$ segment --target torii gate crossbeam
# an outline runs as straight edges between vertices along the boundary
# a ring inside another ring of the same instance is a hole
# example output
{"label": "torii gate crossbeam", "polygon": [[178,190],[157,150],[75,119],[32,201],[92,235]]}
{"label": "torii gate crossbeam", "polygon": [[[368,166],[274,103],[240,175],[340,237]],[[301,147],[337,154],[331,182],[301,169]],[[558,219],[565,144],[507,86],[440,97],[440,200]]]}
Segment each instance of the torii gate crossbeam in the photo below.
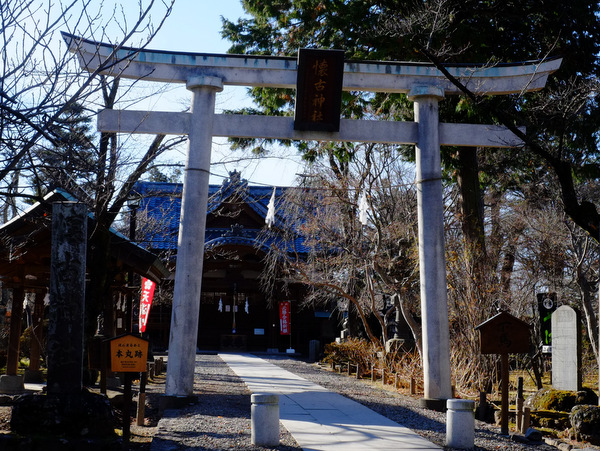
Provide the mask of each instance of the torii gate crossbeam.
{"label": "torii gate crossbeam", "polygon": [[[449,342],[440,151],[440,145],[504,147],[519,145],[519,140],[505,128],[482,125],[439,123],[438,104],[446,95],[461,93],[440,71],[430,64],[383,62],[345,62],[343,90],[406,93],[414,103],[415,123],[341,120],[340,132],[295,132],[291,118],[214,115],[215,95],[225,85],[260,86],[282,88],[295,88],[297,65],[295,58],[259,56],[186,53],[121,48],[62,34],[71,51],[77,54],[83,68],[108,75],[170,83],[184,83],[193,94],[191,113],[123,111],[102,111],[99,117],[98,130],[123,133],[188,134],[189,138],[182,203],[166,390],[166,396],[193,396],[194,360],[198,323],[211,146],[212,136],[265,137],[287,139],[401,143],[416,145],[419,231],[419,255],[423,327],[424,405],[445,407],[445,400],[452,397],[449,352]],[[523,64],[473,67],[461,65],[446,67],[450,73],[476,94],[496,95],[538,90],[545,85],[548,75],[559,68],[561,59]]]}
{"label": "torii gate crossbeam", "polygon": [[[81,66],[90,72],[102,68],[101,73],[126,78],[172,83],[186,84],[192,78],[204,75],[220,78],[223,85],[284,88],[296,88],[297,59],[292,57],[175,52],[123,47],[116,48],[112,45],[84,39],[67,33],[61,34],[72,52],[77,54]],[[414,86],[434,84],[443,89],[446,95],[463,93],[432,64],[382,61],[346,61],[344,71],[344,90],[377,92],[408,93]],[[491,66],[472,66],[461,64],[446,66],[448,72],[474,93],[492,95],[509,94],[542,89],[545,85],[548,75],[560,67],[561,59],[551,59],[541,61]]]}

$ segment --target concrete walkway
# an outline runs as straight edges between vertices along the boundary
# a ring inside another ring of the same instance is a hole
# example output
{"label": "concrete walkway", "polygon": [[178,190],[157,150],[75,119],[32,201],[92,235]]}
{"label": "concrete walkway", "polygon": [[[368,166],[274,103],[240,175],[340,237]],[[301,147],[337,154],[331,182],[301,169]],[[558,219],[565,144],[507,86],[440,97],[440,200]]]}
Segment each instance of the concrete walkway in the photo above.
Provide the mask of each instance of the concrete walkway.
{"label": "concrete walkway", "polygon": [[360,450],[436,450],[443,449],[426,440],[409,429],[394,422],[360,404],[322,387],[250,354],[218,354],[247,385],[252,393],[271,393],[280,395],[280,419],[284,426],[304,450],[341,450],[345,451]]}

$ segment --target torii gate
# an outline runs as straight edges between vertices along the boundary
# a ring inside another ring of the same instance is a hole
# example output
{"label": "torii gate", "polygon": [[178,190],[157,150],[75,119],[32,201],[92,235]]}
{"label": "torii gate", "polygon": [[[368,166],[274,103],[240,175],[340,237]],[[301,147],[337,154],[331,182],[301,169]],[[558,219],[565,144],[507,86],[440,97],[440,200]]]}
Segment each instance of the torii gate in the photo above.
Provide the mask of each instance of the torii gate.
{"label": "torii gate", "polygon": [[[212,137],[254,137],[299,140],[369,142],[416,145],[416,173],[418,193],[418,227],[422,325],[423,329],[424,405],[436,406],[452,397],[450,365],[446,269],[445,265],[440,146],[512,147],[522,144],[511,132],[500,126],[439,123],[438,102],[448,95],[461,93],[434,65],[420,63],[374,62],[344,62],[343,90],[404,93],[414,102],[415,122],[356,120],[341,120],[339,132],[294,131],[294,118],[239,115],[215,115],[215,95],[226,85],[257,87],[296,88],[297,59],[289,57],[186,53],[127,48],[87,40],[63,33],[70,50],[77,54],[81,66],[91,72],[105,64],[102,74],[167,83],[184,83],[193,94],[190,113],[104,110],[99,113],[98,130],[105,132],[161,134],[187,134],[189,138],[182,201],[166,387],[166,395],[176,397],[192,396],[201,289],[205,229]],[[549,74],[560,68],[561,59],[547,61],[491,67],[448,66],[446,70],[476,94],[499,95],[543,89]]]}

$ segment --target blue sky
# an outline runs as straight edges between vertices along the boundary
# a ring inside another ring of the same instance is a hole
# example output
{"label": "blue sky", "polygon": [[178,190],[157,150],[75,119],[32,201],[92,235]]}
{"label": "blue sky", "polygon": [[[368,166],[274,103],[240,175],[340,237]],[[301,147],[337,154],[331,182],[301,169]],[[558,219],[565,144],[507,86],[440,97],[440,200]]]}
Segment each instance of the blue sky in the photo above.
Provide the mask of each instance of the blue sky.
{"label": "blue sky", "polygon": [[240,0],[175,0],[173,11],[171,15],[167,20],[162,30],[161,29],[150,47],[159,49],[179,51],[207,53],[225,53],[230,44],[220,38],[221,16],[235,22],[244,13]]}
{"label": "blue sky", "polygon": [[[173,11],[148,48],[164,50],[203,53],[225,53],[231,44],[221,38],[221,16],[236,22],[244,13],[240,0],[175,0]],[[256,159],[252,161],[245,159],[240,160],[241,154],[231,152],[225,139],[215,139],[212,151],[212,172],[219,175],[211,178],[211,183],[220,184],[225,176],[232,170],[237,170],[251,183],[278,186],[288,186],[293,185],[296,173],[304,172],[294,147],[280,150],[268,158]],[[167,92],[155,97],[149,108],[155,110],[180,110],[190,103],[186,98],[189,94],[182,88],[174,92]],[[217,96],[216,110],[251,105],[250,101],[246,95],[246,87],[226,87],[224,91]],[[174,154],[173,158],[184,158],[180,151],[178,155]]]}

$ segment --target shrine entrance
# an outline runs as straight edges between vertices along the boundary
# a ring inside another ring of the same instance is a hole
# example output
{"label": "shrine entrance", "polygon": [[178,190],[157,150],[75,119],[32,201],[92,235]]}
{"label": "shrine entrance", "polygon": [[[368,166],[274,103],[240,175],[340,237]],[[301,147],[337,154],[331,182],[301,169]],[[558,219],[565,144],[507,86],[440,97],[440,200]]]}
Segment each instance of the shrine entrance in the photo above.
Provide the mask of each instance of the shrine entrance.
{"label": "shrine entrance", "polygon": [[[314,128],[297,125],[294,118],[241,115],[215,114],[215,95],[227,85],[297,89],[305,74],[299,73],[297,58],[246,55],[183,53],[119,47],[82,39],[72,35],[63,34],[70,50],[78,55],[81,66],[92,72],[102,64],[114,62],[101,72],[106,75],[166,83],[184,83],[192,93],[191,113],[103,110],[98,117],[98,130],[106,132],[164,134],[187,134],[189,138],[183,193],[171,328],[166,392],[167,396],[192,396],[195,353],[189,343],[196,342],[203,261],[203,251],[212,136],[325,141],[371,142],[415,145],[418,197],[419,253],[423,342],[424,400],[439,404],[452,397],[450,366],[446,269],[445,264],[440,146],[511,147],[523,144],[510,132],[501,126],[439,123],[438,103],[448,95],[463,94],[443,73],[430,64],[387,62],[343,62],[343,79],[341,90],[404,93],[414,102],[415,122],[359,120],[339,120],[339,127]],[[446,71],[476,95],[501,95],[543,89],[549,74],[560,68],[560,59],[539,62],[491,67],[445,66]]]}

